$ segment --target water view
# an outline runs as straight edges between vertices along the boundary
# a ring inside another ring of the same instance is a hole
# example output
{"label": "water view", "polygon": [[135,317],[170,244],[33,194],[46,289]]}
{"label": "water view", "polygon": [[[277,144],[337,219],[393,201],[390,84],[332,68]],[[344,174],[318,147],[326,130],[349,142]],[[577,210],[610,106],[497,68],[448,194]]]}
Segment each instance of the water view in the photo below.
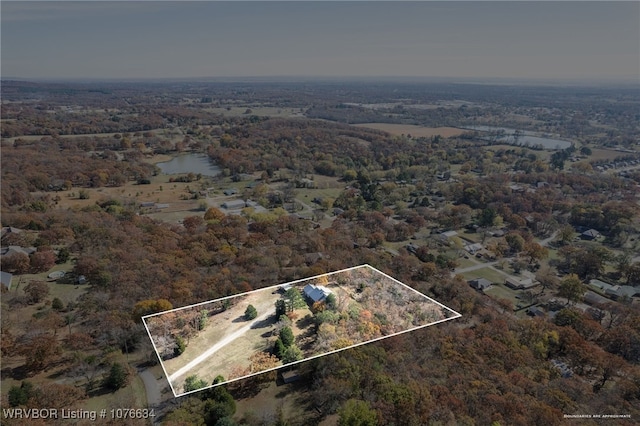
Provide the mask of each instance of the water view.
{"label": "water view", "polygon": [[565,149],[571,147],[571,142],[563,140],[537,136],[535,133],[527,131],[519,131],[515,129],[501,127],[483,126],[467,126],[461,128],[483,132],[490,132],[496,134],[500,132],[499,136],[495,140],[502,143],[516,145],[535,147],[541,147],[546,150]]}
{"label": "water view", "polygon": [[205,176],[217,176],[221,172],[220,168],[211,163],[206,155],[199,154],[186,154],[175,157],[167,162],[158,163],[156,164],[161,170],[163,174],[181,174],[190,173],[201,174]]}

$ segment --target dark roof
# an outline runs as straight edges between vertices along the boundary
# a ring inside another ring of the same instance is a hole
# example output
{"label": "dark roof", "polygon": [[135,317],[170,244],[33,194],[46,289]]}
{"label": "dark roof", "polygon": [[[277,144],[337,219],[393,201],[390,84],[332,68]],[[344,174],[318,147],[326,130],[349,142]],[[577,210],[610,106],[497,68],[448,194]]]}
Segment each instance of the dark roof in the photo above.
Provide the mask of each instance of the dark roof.
{"label": "dark roof", "polygon": [[296,381],[300,379],[300,377],[297,370],[293,370],[293,371],[282,372],[281,374],[283,381],[285,384],[290,383]]}
{"label": "dark roof", "polygon": [[600,234],[597,230],[593,229],[590,229],[582,233],[583,236],[591,238],[597,238]]}
{"label": "dark roof", "polygon": [[492,282],[486,279],[482,278],[478,278],[473,280],[468,281],[468,282],[473,288],[482,290],[487,288],[492,285]]}

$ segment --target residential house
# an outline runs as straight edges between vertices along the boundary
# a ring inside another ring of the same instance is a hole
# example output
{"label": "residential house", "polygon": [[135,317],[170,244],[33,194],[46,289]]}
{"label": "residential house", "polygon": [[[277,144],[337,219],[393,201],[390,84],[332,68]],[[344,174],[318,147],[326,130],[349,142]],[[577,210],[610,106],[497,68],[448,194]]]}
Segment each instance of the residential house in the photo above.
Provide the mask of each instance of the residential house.
{"label": "residential house", "polygon": [[484,248],[482,244],[480,243],[472,243],[470,244],[466,244],[464,248],[467,252],[473,255],[474,254],[477,252],[481,251]]}
{"label": "residential house", "polygon": [[439,236],[442,242],[447,243],[454,237],[455,237],[459,234],[456,231],[452,230],[448,231],[446,231],[441,233]]}
{"label": "residential house", "polygon": [[5,256],[16,254],[23,254],[29,256],[38,250],[34,247],[27,247],[15,246],[10,246],[0,248],[0,255]]}
{"label": "residential house", "polygon": [[492,282],[486,279],[482,278],[478,278],[473,280],[468,281],[469,285],[473,288],[480,291],[483,291],[491,287],[492,283]]}
{"label": "residential house", "polygon": [[539,308],[541,307],[534,306],[527,309],[526,314],[535,317],[543,317],[546,315],[543,309]]}
{"label": "residential house", "polygon": [[529,289],[538,285],[540,283],[533,278],[523,278],[519,279],[515,277],[510,277],[505,280],[505,285],[510,288],[516,290],[524,290]]}
{"label": "residential house", "polygon": [[325,300],[332,292],[327,288],[323,286],[315,285],[311,284],[307,284],[303,290],[304,295],[313,303]]}
{"label": "residential house", "polygon": [[624,298],[631,298],[635,296],[640,295],[640,289],[635,287],[629,286],[623,286],[617,285],[605,290],[605,295],[612,298],[612,299],[617,300]]}

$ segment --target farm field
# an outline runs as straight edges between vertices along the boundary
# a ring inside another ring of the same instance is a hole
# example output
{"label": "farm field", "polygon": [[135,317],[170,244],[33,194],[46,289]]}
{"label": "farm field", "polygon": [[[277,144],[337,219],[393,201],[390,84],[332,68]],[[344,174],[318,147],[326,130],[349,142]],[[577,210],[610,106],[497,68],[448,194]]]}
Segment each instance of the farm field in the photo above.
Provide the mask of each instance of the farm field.
{"label": "farm field", "polygon": [[450,127],[439,127],[435,128],[429,127],[425,127],[414,125],[382,123],[363,123],[361,124],[356,124],[353,126],[370,128],[387,132],[395,136],[406,135],[410,134],[413,137],[430,137],[438,135],[446,138],[460,135],[466,132],[466,130]]}

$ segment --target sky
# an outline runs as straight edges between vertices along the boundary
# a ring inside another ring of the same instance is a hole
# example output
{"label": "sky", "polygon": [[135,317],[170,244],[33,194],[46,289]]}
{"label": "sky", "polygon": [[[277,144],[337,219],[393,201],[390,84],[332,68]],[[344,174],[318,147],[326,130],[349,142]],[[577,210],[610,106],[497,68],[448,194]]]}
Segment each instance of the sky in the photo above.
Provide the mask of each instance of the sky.
{"label": "sky", "polygon": [[449,78],[638,81],[640,74],[640,2],[602,2],[438,1],[288,1],[210,1],[180,2],[158,1],[124,2],[80,1],[12,2],[3,0],[0,4],[0,74],[4,78],[55,79],[130,79],[300,76],[305,77],[440,77]]}

